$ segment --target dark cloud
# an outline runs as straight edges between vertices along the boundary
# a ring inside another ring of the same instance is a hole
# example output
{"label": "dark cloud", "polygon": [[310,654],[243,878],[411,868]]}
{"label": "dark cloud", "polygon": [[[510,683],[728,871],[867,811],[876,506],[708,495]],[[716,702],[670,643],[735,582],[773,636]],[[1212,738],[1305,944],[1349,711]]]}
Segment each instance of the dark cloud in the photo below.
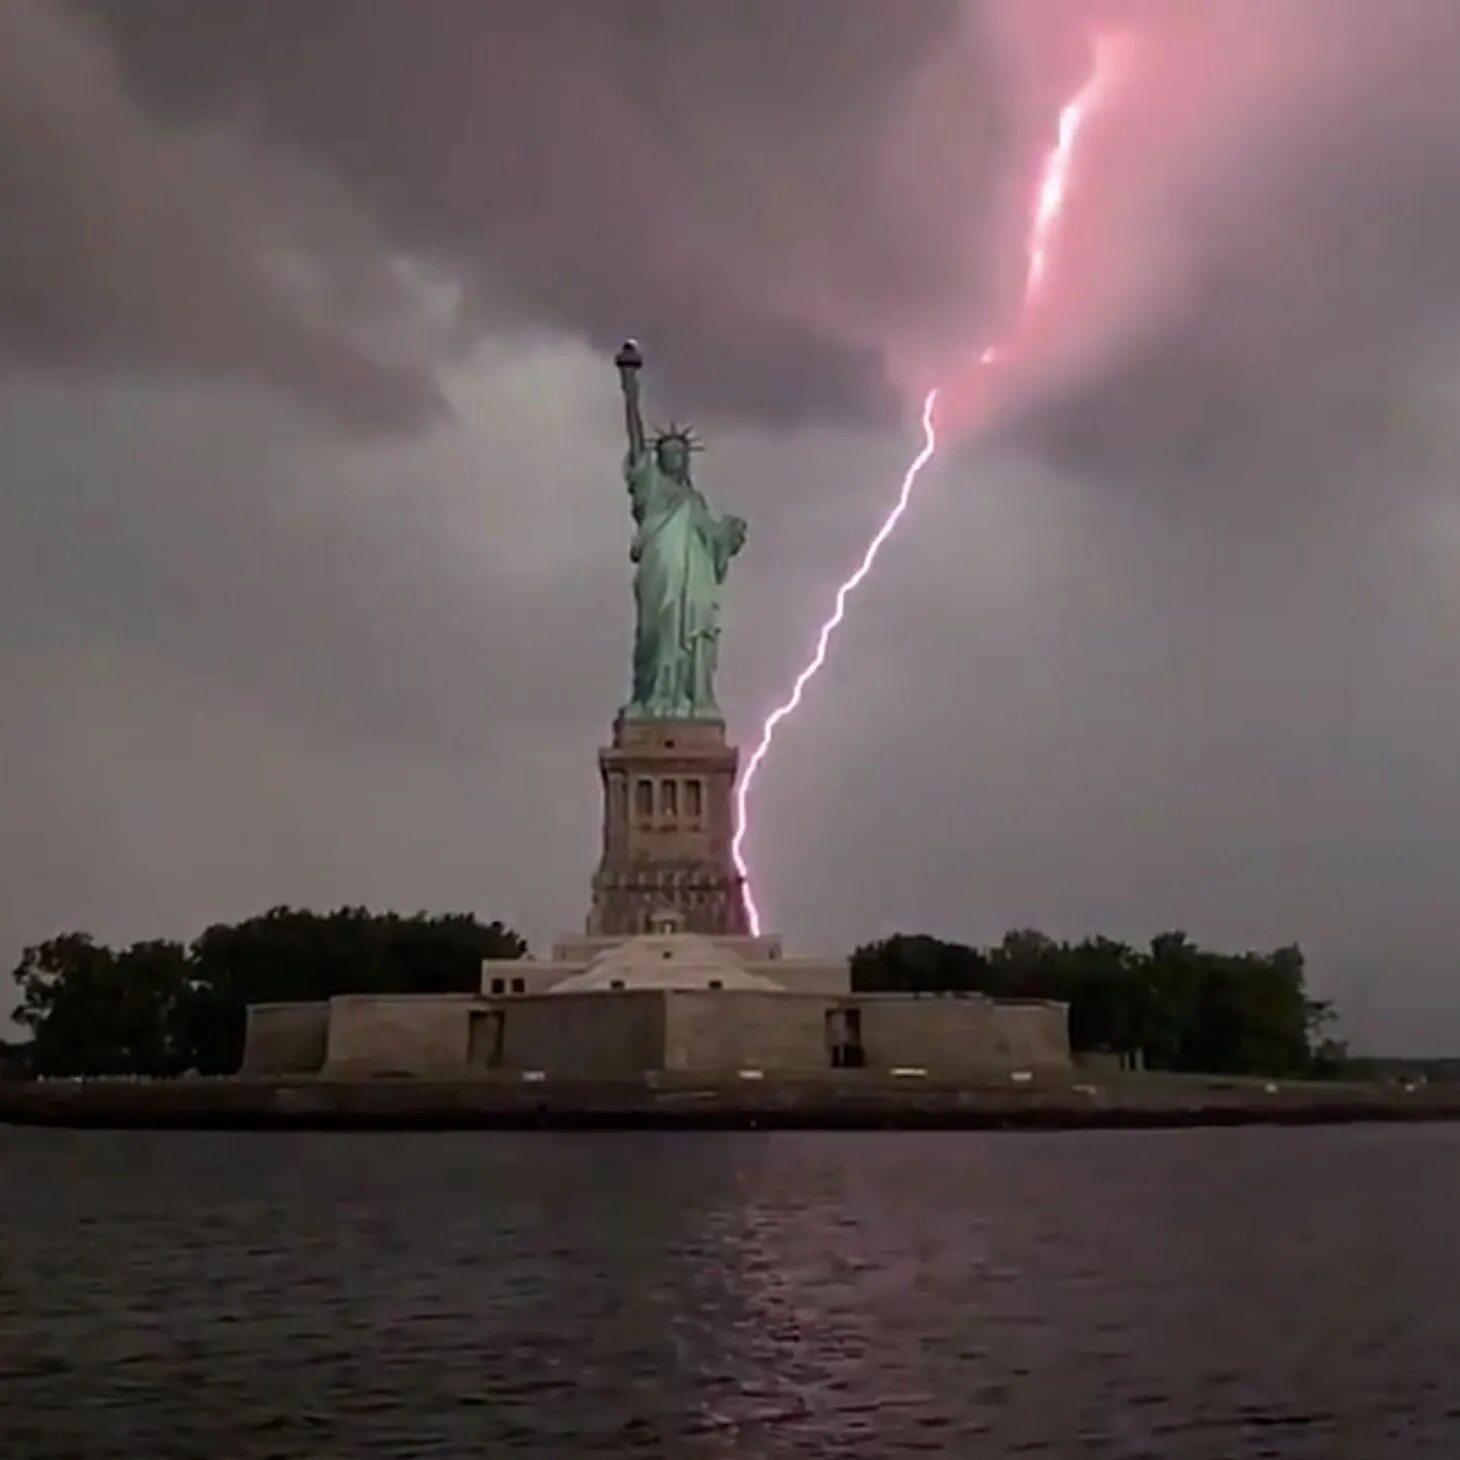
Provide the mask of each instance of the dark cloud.
{"label": "dark cloud", "polygon": [[327,221],[309,242],[347,261],[364,242],[343,219],[320,220],[312,196],[274,169],[260,176],[248,153],[227,137],[202,133],[179,136],[148,123],[123,94],[100,39],[54,6],[18,0],[0,10],[0,201],[7,223],[0,231],[0,350],[13,361],[75,371],[137,365],[181,373],[196,371],[269,381],[316,400],[352,424],[394,426],[422,420],[440,403],[428,376],[372,358],[340,332],[310,322],[306,304],[268,278],[268,252],[282,258],[302,226]]}
{"label": "dark cloud", "polygon": [[276,0],[246,0],[203,14],[184,0],[143,0],[134,6],[99,6],[129,85],[155,119],[174,126],[229,125],[306,157],[339,179],[397,245],[438,263],[465,286],[464,315],[497,322],[514,314],[581,334],[607,352],[628,332],[647,341],[688,404],[771,420],[886,411],[894,402],[884,375],[885,338],[975,272],[932,242],[949,202],[916,178],[875,207],[884,182],[939,160],[959,169],[972,206],[990,178],[997,81],[988,53],[971,55],[964,85],[986,117],[981,132],[918,137],[917,153],[889,156],[885,136],[933,49],[955,28],[956,6],[943,0],[912,6],[729,0],[687,5],[640,0],[584,0],[554,5],[437,0],[425,8],[329,0],[303,7]]}
{"label": "dark cloud", "polygon": [[[1460,18],[1444,1],[1272,0],[1255,27],[1234,7],[1077,0],[814,0],[496,0],[397,5],[360,0],[241,0],[203,10],[189,0],[78,3],[70,12],[105,33],[112,55],[79,57],[91,38],[26,4],[14,7],[12,63],[50,110],[12,106],[12,118],[70,118],[15,149],[44,250],[11,247],[5,335],[30,355],[124,355],[208,369],[242,368],[388,420],[418,411],[443,350],[510,326],[560,328],[607,352],[628,332],[646,340],[681,406],[773,422],[876,416],[1011,323],[1034,175],[1059,107],[1084,77],[1096,34],[1125,33],[1138,43],[1082,147],[1053,300],[1010,386],[1016,402],[1059,400],[1050,440],[1102,461],[1110,432],[1131,447],[1111,462],[1119,475],[1140,450],[1162,457],[1161,424],[1201,415],[1219,432],[1278,396],[1313,418],[1342,413],[1446,327],[1455,256],[1445,204],[1460,176],[1449,62],[1460,49]],[[449,331],[410,363],[382,364],[351,338],[351,321],[387,309],[392,258],[429,265],[457,290]],[[314,269],[313,314],[269,282],[257,259],[265,217]],[[1162,408],[1109,427],[1129,369],[1133,385],[1162,382]],[[211,163],[230,146],[260,161],[252,177]],[[353,260],[364,284],[324,309]],[[304,207],[305,178],[329,201]]]}

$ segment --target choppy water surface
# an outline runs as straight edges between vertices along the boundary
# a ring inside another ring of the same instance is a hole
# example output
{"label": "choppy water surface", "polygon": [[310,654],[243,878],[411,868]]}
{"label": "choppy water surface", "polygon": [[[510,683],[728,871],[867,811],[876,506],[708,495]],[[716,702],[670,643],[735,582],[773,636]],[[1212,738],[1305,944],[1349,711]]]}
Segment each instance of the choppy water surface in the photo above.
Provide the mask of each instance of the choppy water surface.
{"label": "choppy water surface", "polygon": [[340,1135],[0,1132],[0,1456],[252,1460],[256,1457],[751,1456],[1319,1457],[1382,1460],[1460,1456],[1460,1127],[1055,1135],[906,1134]]}

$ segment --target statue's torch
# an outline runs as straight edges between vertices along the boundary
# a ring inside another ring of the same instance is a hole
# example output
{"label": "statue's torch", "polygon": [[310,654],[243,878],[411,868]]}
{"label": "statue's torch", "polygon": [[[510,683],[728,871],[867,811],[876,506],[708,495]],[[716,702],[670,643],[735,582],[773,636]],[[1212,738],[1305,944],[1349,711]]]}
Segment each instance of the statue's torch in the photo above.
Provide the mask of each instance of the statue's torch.
{"label": "statue's torch", "polygon": [[645,450],[646,442],[644,428],[639,406],[639,373],[643,366],[643,356],[636,341],[628,338],[621,346],[615,357],[626,407],[626,422],[631,456],[638,457]]}

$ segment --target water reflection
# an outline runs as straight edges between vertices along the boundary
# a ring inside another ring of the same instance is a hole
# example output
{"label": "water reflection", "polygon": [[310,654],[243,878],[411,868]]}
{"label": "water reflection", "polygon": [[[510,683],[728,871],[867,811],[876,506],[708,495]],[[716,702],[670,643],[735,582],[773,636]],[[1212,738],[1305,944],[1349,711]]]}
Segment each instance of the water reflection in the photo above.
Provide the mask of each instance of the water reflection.
{"label": "water reflection", "polygon": [[0,1212],[0,1453],[28,1455],[431,1456],[661,1452],[688,1455],[945,1454],[1206,1457],[1460,1454],[1460,1417],[1450,1373],[1460,1334],[1446,1279],[1460,1199],[1460,1130],[1372,1129],[1077,1136],[734,1134],[344,1136],[91,1134],[0,1131],[8,1198]]}

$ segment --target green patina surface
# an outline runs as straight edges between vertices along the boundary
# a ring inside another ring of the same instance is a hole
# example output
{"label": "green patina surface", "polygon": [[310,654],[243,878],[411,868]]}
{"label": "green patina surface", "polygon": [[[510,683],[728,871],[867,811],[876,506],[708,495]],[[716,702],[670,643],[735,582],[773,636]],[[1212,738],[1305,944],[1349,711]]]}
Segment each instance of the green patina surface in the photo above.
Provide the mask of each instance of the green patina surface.
{"label": "green patina surface", "polygon": [[640,411],[638,377],[643,358],[631,341],[616,356],[624,393],[629,446],[623,467],[636,529],[629,554],[636,565],[634,585],[636,617],[631,698],[621,712],[628,719],[721,720],[714,687],[720,629],[721,596],[730,563],[745,542],[746,523],[735,515],[717,516],[691,478],[690,462],[695,443],[689,431],[672,427],[649,440]]}

